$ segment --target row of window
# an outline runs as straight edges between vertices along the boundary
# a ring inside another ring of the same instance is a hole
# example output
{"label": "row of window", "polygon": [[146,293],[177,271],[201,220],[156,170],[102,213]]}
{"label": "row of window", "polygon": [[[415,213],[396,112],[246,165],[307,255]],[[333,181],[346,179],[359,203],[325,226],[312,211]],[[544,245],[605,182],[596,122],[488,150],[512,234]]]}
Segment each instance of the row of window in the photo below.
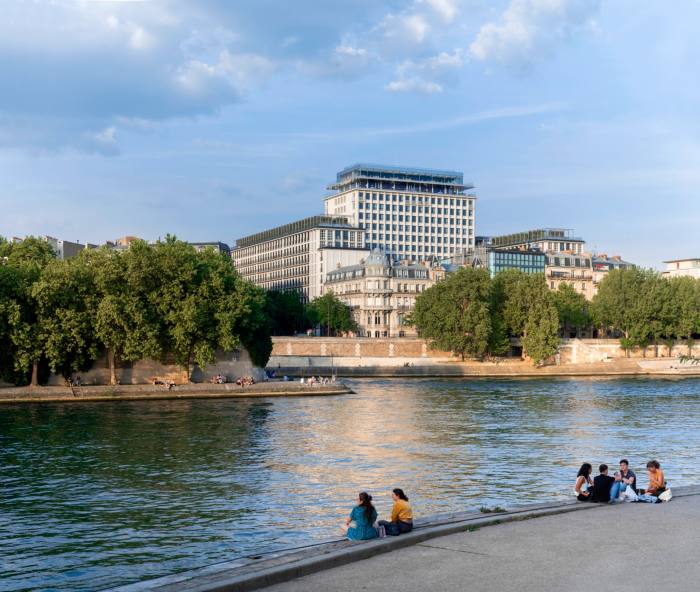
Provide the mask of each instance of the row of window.
{"label": "row of window", "polygon": [[[363,221],[370,225],[370,220],[374,221],[399,222],[427,223],[448,226],[473,226],[473,220],[465,218],[445,218],[424,216],[381,214],[360,212],[358,215],[358,220]],[[358,225],[362,228],[362,222]]]}
{"label": "row of window", "polygon": [[386,204],[368,203],[358,202],[358,211],[368,210],[375,211],[417,213],[421,214],[423,213],[427,214],[451,216],[473,216],[473,209],[461,208],[443,208],[437,208],[426,206],[422,206],[408,205],[404,206],[400,204]]}
{"label": "row of window", "polygon": [[466,196],[454,198],[440,197],[433,197],[410,195],[369,192],[364,192],[360,191],[357,196],[361,199],[374,200],[381,202],[395,202],[402,203],[414,201],[420,201],[434,205],[438,205],[459,206],[466,202],[472,203],[472,199]]}

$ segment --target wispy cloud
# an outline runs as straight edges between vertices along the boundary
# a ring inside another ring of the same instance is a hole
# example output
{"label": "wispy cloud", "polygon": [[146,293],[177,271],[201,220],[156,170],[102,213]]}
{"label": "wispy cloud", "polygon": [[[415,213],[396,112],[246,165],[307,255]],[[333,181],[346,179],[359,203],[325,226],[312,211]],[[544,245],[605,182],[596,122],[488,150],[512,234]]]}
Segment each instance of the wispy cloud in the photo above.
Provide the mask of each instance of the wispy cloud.
{"label": "wispy cloud", "polygon": [[527,117],[564,111],[568,108],[564,102],[550,102],[536,105],[505,107],[466,114],[452,118],[411,125],[363,128],[342,129],[329,132],[295,133],[290,135],[300,138],[314,140],[363,140],[374,137],[380,137],[419,134],[445,130],[497,120]]}

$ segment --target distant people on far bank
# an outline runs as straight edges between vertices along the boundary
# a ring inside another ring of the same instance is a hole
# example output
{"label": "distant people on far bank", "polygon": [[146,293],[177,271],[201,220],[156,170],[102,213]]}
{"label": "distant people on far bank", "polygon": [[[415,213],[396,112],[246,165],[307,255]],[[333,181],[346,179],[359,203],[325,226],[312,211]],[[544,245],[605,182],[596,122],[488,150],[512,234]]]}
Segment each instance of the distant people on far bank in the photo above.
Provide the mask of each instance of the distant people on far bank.
{"label": "distant people on far bank", "polygon": [[396,536],[406,533],[411,532],[413,528],[413,512],[408,499],[403,490],[399,488],[394,488],[391,493],[393,504],[390,521],[381,520],[377,523],[380,527],[384,527],[386,535],[391,536]]}
{"label": "distant people on far bank", "polygon": [[369,540],[379,537],[379,531],[374,525],[377,520],[378,515],[376,510],[372,503],[372,496],[365,492],[361,492],[358,496],[358,502],[346,519],[342,528],[350,540]]}
{"label": "distant people on far bank", "polygon": [[583,463],[577,475],[575,491],[578,500],[602,503],[615,503],[621,501],[654,503],[668,501],[672,498],[671,490],[669,489],[659,462],[655,460],[651,460],[646,464],[649,484],[646,489],[638,489],[636,475],[629,467],[628,459],[621,459],[620,464],[620,470],[612,478],[608,473],[608,466],[604,464],[599,465],[599,475],[591,481],[590,477],[591,469],[591,463]]}

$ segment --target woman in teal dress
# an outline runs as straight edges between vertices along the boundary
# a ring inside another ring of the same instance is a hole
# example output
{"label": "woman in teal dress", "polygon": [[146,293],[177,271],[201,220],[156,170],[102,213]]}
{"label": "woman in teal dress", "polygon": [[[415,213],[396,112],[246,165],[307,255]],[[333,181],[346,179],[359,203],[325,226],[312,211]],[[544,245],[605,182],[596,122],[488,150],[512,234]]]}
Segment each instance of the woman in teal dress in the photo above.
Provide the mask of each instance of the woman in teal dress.
{"label": "woman in teal dress", "polygon": [[[372,497],[365,492],[361,492],[358,497],[358,505],[354,507],[350,515],[346,520],[344,528],[350,540],[366,540],[373,539],[378,537],[378,530],[372,525],[376,522],[378,515],[376,510],[372,504]],[[349,525],[354,522],[354,526]]]}

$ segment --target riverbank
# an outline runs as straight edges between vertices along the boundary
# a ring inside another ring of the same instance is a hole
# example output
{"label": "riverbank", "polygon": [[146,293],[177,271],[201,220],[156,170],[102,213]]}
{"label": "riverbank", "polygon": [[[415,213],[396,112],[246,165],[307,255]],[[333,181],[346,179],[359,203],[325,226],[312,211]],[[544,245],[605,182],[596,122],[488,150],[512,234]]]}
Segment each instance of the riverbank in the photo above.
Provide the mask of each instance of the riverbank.
{"label": "riverbank", "polygon": [[491,362],[461,361],[448,361],[438,362],[427,359],[418,359],[400,366],[375,363],[367,359],[363,365],[344,366],[336,360],[334,365],[322,365],[312,368],[304,366],[269,366],[278,373],[296,377],[314,374],[328,375],[332,373],[340,377],[402,377],[469,377],[496,378],[593,377],[655,376],[660,377],[700,377],[700,365],[680,363],[677,359],[662,358],[658,359],[614,359],[604,362],[549,365],[535,368],[530,362],[512,360]]}
{"label": "riverbank", "polygon": [[348,394],[353,391],[342,383],[322,385],[304,385],[297,382],[286,382],[278,381],[258,383],[244,387],[233,384],[183,384],[174,386],[171,391],[162,385],[129,385],[107,386],[102,385],[82,386],[72,390],[68,386],[20,387],[0,387],[0,404],[58,402],[102,401],[127,400],[201,399],[324,396]]}
{"label": "riverbank", "polygon": [[579,503],[572,500],[514,508],[502,513],[465,512],[416,521],[416,527],[411,534],[365,542],[331,541],[306,548],[255,556],[117,588],[112,592],[142,592],[146,590],[165,592],[245,591],[265,588],[270,592],[303,592],[401,589],[407,591],[433,589],[461,592],[468,581],[470,590],[525,592],[547,590],[589,591],[592,574],[602,581],[616,582],[615,589],[635,592],[641,589],[692,590],[700,579],[700,568],[696,560],[697,530],[700,523],[700,486],[674,488],[674,499],[668,504],[619,504],[615,506]]}

